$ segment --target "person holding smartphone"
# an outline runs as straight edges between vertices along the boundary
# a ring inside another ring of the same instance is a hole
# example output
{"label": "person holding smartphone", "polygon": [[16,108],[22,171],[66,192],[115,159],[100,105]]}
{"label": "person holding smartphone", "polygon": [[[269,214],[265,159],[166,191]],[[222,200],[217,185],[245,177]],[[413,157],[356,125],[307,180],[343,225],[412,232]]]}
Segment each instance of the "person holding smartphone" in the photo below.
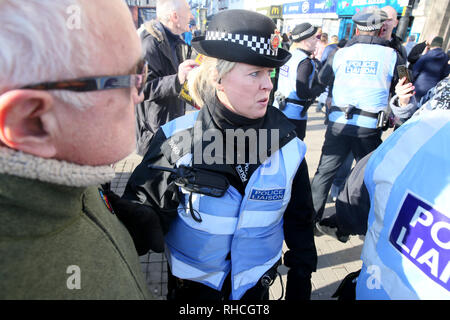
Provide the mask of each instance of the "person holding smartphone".
{"label": "person holding smartphone", "polygon": [[396,118],[396,126],[398,127],[412,117],[415,112],[419,109],[425,109],[429,110],[437,108],[443,108],[448,107],[450,100],[450,76],[448,76],[442,80],[434,87],[429,90],[420,100],[416,99],[415,85],[408,81],[406,77],[401,78],[395,88],[395,94],[390,101],[390,106]]}

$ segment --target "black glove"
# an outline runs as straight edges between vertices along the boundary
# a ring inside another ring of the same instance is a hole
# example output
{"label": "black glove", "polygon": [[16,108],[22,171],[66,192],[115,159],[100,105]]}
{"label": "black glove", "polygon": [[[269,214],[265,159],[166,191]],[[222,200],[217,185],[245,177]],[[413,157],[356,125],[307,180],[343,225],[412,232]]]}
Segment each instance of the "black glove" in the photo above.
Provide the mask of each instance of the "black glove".
{"label": "black glove", "polygon": [[312,288],[310,276],[300,275],[296,271],[292,269],[288,271],[287,280],[286,291],[286,295],[285,300],[290,300],[294,301],[299,300],[310,300]]}
{"label": "black glove", "polygon": [[357,278],[359,275],[361,270],[357,271],[349,274],[343,279],[335,293],[332,296],[332,298],[339,298],[336,300],[345,301],[352,301],[356,300],[356,282]]}
{"label": "black glove", "polygon": [[104,193],[108,199],[115,213],[119,219],[125,226],[129,232],[134,242],[138,255],[145,255],[150,250],[157,252],[164,252],[164,236],[160,218],[155,210],[147,205],[135,203],[125,199],[122,199],[112,191],[105,188]]}

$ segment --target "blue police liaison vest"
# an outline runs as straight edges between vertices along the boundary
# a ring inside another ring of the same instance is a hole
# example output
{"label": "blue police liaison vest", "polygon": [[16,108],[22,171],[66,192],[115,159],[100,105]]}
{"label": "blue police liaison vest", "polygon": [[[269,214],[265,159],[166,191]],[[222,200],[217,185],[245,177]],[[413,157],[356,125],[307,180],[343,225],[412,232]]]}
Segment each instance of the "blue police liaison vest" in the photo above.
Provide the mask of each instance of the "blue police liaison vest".
{"label": "blue police liaison vest", "polygon": [[[292,56],[285,65],[280,68],[277,91],[281,92],[284,96],[288,98],[297,100],[301,100],[297,95],[296,90],[297,72],[298,66],[302,61],[308,57],[304,52],[299,49],[292,51]],[[307,112],[303,118],[301,114],[304,107],[301,105],[290,102],[286,102],[285,109],[281,111],[290,119],[299,120],[307,120]],[[315,68],[315,64],[311,61],[313,67],[313,71],[309,78],[309,87],[311,88],[314,76]],[[279,108],[278,102],[274,101],[274,107]]]}
{"label": "blue police liaison vest", "polygon": [[[185,199],[179,204],[178,215],[165,238],[166,244],[166,254],[173,276],[198,282],[220,291],[227,276],[231,271],[232,287],[231,299],[239,300],[247,290],[254,286],[264,273],[274,265],[281,257],[284,237],[283,228],[283,214],[290,200],[293,179],[306,152],[306,146],[300,139],[294,138],[262,164],[251,176],[243,196],[231,185],[223,197],[218,198],[192,193],[192,208],[203,219],[201,223],[195,221],[191,216],[188,198],[190,193],[180,187]],[[197,115],[190,114],[174,120],[162,127],[167,137],[181,130],[191,128],[194,124]],[[193,156],[190,152],[177,161],[177,165],[191,165]]]}
{"label": "blue police liaison vest", "polygon": [[368,222],[368,228],[362,253],[363,267],[357,281],[356,299],[450,299],[450,143],[450,110],[435,110],[411,119],[391,135],[374,153],[369,160],[365,172],[365,181],[371,200],[371,206]]}
{"label": "blue police liaison vest", "polygon": [[[373,113],[377,113],[386,108],[388,104],[389,92],[397,58],[395,51],[391,48],[379,45],[372,45],[359,43],[351,46],[340,49],[336,53],[333,60],[333,69],[335,76],[332,95],[333,97],[332,105],[343,108],[350,104],[362,110]],[[377,125],[377,119],[361,115],[353,115],[353,119],[345,119],[345,113],[340,111],[334,111],[329,114],[329,121],[342,124],[375,129]]]}

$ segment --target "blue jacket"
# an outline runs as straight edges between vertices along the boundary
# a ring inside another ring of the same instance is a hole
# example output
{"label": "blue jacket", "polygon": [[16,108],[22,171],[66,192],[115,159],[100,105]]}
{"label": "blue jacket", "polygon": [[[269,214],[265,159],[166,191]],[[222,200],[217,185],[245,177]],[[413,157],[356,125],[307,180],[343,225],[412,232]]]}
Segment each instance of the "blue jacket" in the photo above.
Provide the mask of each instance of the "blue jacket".
{"label": "blue jacket", "polygon": [[416,94],[415,96],[417,101],[420,101],[421,97],[425,95],[429,90],[448,75],[450,71],[450,66],[448,65],[449,57],[441,48],[437,48],[430,51],[426,54],[421,57],[415,64],[413,68],[413,75],[414,83]]}
{"label": "blue jacket", "polygon": [[[300,63],[308,58],[305,52],[299,49],[292,51],[292,56],[286,64],[281,67],[278,82],[278,91],[281,93],[287,98],[302,102],[302,99],[299,98],[297,94],[297,70]],[[303,105],[290,102],[287,102],[283,112],[289,119],[300,120],[307,120],[307,113],[302,118],[301,113],[304,108]],[[311,61],[313,68],[313,72],[309,76],[309,80],[308,87],[311,88],[313,83],[313,79],[315,70],[315,64]],[[278,103],[276,100],[273,105],[278,108]]]}
{"label": "blue jacket", "polygon": [[413,118],[403,125],[372,154],[365,170],[365,183],[371,199],[371,206],[368,221],[368,228],[362,253],[363,266],[357,281],[356,299],[450,299],[450,244],[449,240],[450,228],[450,169],[449,165],[450,159],[450,112],[446,110],[435,110]]}

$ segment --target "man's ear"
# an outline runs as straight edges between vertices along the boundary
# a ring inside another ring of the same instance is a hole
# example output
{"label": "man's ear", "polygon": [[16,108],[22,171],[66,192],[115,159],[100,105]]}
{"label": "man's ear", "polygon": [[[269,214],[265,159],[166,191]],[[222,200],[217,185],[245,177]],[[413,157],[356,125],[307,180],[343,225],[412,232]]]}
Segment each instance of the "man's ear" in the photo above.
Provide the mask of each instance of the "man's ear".
{"label": "man's ear", "polygon": [[178,22],[178,15],[176,11],[173,11],[170,15],[170,19],[175,26]]}
{"label": "man's ear", "polygon": [[0,96],[0,139],[4,144],[13,149],[19,150],[43,158],[52,158],[56,153],[56,148],[53,142],[52,136],[47,130],[48,126],[46,124],[54,116],[48,117],[54,106],[52,97],[47,91],[29,90],[13,90],[5,93]]}

